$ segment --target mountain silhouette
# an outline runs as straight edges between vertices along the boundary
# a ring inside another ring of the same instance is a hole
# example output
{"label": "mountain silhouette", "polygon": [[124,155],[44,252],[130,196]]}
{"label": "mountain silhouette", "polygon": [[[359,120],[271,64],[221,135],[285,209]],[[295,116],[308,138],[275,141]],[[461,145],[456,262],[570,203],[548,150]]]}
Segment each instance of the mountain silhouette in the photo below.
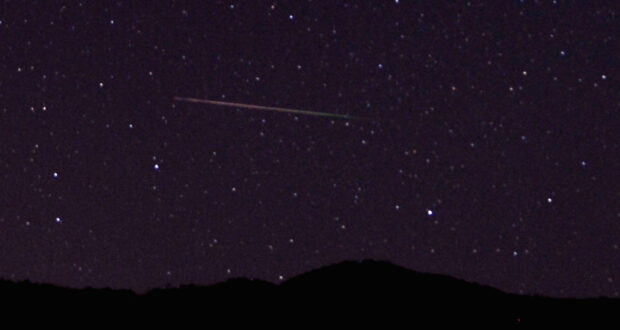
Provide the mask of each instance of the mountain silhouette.
{"label": "mountain silhouette", "polygon": [[141,295],[129,290],[63,288],[47,284],[35,284],[27,281],[18,283],[0,280],[0,296],[14,307],[20,306],[32,310],[45,310],[58,309],[91,314],[110,309],[122,313],[130,312],[145,315],[180,312],[186,315],[200,315],[207,311],[214,314],[235,312],[239,315],[271,315],[276,318],[280,313],[304,319],[310,316],[328,315],[360,321],[371,316],[425,321],[458,323],[467,321],[516,323],[537,320],[550,320],[556,323],[573,322],[579,319],[610,320],[620,311],[620,301],[616,299],[561,299],[538,296],[528,296],[511,294],[486,286],[455,279],[449,276],[420,273],[385,262],[366,260],[360,262],[346,261],[305,273],[278,284],[260,280],[237,278],[209,286],[186,285],[176,288],[158,288]]}

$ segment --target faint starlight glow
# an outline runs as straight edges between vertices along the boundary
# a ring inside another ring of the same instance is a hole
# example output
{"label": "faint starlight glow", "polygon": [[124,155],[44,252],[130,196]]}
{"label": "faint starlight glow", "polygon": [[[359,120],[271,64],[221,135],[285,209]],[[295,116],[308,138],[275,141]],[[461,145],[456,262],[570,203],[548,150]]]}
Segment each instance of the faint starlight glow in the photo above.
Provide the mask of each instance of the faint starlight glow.
{"label": "faint starlight glow", "polygon": [[[186,1],[182,5],[163,2],[156,11],[135,3],[130,10],[81,4],[44,10],[26,2],[0,13],[3,38],[13,51],[3,52],[2,101],[0,105],[0,166],[5,184],[0,215],[0,240],[7,246],[27,245],[27,249],[4,249],[0,264],[0,279],[51,281],[61,285],[146,289],[190,284],[207,285],[237,276],[279,282],[298,274],[349,259],[378,258],[415,271],[427,270],[498,287],[506,292],[578,297],[614,295],[620,292],[618,274],[620,233],[617,205],[615,126],[613,120],[618,105],[610,28],[619,24],[614,6],[590,0],[576,6],[566,1],[519,1],[512,9],[489,0],[433,3],[429,8],[414,1],[395,1],[384,6],[368,1],[344,2],[340,5],[303,7],[276,3]],[[570,267],[538,267],[542,265],[564,265],[569,260]]]}

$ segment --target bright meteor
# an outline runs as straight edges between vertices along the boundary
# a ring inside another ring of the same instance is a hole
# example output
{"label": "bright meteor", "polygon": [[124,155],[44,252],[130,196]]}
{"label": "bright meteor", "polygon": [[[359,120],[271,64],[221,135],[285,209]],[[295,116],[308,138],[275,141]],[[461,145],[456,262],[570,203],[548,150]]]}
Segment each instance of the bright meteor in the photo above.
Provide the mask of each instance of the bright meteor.
{"label": "bright meteor", "polygon": [[227,102],[193,98],[183,97],[174,97],[174,100],[195,103],[199,103],[223,106],[232,107],[251,109],[260,110],[273,111],[284,112],[307,115],[338,118],[358,120],[363,120],[364,118],[348,115],[320,112],[287,108],[264,106],[240,103]]}

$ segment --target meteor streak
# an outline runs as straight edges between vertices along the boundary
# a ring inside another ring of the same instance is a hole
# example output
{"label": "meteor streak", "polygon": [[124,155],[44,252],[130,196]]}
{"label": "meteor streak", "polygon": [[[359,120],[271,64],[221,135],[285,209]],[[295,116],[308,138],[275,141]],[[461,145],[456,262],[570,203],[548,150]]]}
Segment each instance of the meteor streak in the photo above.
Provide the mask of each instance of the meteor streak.
{"label": "meteor streak", "polygon": [[307,115],[338,118],[358,120],[364,120],[365,118],[358,117],[344,114],[340,114],[320,112],[287,108],[264,106],[255,105],[249,104],[228,102],[218,101],[203,99],[183,97],[174,97],[174,100],[195,103],[199,103],[223,106],[243,108],[250,109],[271,111],[284,112]]}

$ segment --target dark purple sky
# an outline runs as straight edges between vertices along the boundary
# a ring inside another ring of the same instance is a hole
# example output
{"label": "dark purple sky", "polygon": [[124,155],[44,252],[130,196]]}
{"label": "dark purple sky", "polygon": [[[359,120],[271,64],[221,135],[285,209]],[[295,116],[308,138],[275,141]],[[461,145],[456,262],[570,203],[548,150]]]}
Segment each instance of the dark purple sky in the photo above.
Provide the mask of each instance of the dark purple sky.
{"label": "dark purple sky", "polygon": [[[384,259],[417,271],[446,274],[516,293],[587,297],[603,295],[617,298],[620,291],[619,112],[618,13],[609,2],[587,1],[460,1],[456,5],[433,1],[314,1],[229,1],[114,2],[102,1],[3,1],[0,10],[0,278],[79,286],[147,289],[167,284],[210,284],[240,275],[276,282],[319,267],[346,260]],[[372,117],[376,122],[317,117],[174,101],[179,96]]]}

